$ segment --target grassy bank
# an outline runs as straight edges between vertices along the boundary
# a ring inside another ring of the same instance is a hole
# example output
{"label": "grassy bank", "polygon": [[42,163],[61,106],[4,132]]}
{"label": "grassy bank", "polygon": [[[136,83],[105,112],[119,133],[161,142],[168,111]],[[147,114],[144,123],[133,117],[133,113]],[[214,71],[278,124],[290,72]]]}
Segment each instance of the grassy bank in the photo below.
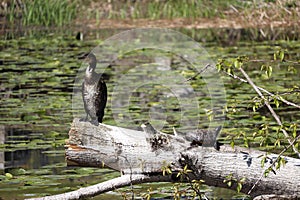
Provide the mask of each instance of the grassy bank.
{"label": "grassy bank", "polygon": [[29,25],[52,26],[62,26],[75,21],[78,24],[86,24],[87,21],[91,24],[98,24],[105,20],[135,20],[140,19],[157,20],[166,19],[170,20],[179,19],[188,19],[192,21],[203,19],[223,19],[231,22],[242,21],[241,26],[245,26],[249,23],[259,24],[260,23],[267,24],[274,21],[283,21],[290,25],[297,22],[300,17],[300,2],[293,0],[275,0],[253,1],[229,0],[230,1],[216,0],[162,0],[158,1],[144,0],[136,0],[114,1],[102,0],[98,1],[94,0],[78,0],[74,1],[64,0],[31,0],[27,1],[17,0],[3,2],[0,11],[0,16],[6,16],[6,20],[12,25],[18,23],[25,26]]}
{"label": "grassy bank", "polygon": [[128,0],[121,3],[118,1],[94,1],[86,2],[86,7],[84,9],[88,17],[102,19],[138,19],[142,18],[151,19],[163,19],[186,18],[208,18],[217,17],[224,18],[232,16],[232,14],[239,14],[240,17],[247,16],[252,16],[258,14],[268,16],[284,17],[287,15],[294,15],[295,17],[299,17],[299,11],[300,3],[295,0],[275,0],[253,1],[230,0],[226,1],[220,0],[161,0],[159,1],[143,0],[130,1]]}
{"label": "grassy bank", "polygon": [[65,24],[69,24],[73,20],[76,18],[77,11],[78,7],[77,5],[78,1],[73,1],[71,2],[67,0],[33,0],[29,1],[13,0],[11,1],[3,2],[2,6],[0,11],[1,15],[5,15],[9,26],[20,25],[26,26],[30,25],[47,26],[61,26]]}

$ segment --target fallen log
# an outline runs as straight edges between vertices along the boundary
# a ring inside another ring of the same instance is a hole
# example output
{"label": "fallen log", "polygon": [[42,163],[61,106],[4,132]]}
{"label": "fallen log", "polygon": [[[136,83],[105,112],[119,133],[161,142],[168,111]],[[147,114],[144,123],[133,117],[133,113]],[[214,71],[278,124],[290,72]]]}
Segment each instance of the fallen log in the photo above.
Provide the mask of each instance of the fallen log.
{"label": "fallen log", "polygon": [[[204,180],[206,185],[229,188],[225,180],[231,179],[232,183],[230,189],[236,190],[239,181],[243,180],[241,192],[246,194],[250,191],[249,196],[254,197],[264,195],[284,196],[290,198],[300,198],[300,159],[288,157],[284,157],[286,164],[276,171],[273,167],[267,177],[263,176],[266,170],[272,165],[279,155],[275,154],[267,154],[261,151],[237,147],[233,148],[227,145],[222,145],[219,150],[210,146],[206,146],[192,145],[191,141],[182,136],[158,133],[152,134],[146,131],[138,131],[102,124],[95,126],[87,122],[81,122],[77,119],[74,119],[69,135],[66,147],[66,161],[69,166],[86,166],[101,167],[105,166],[121,172],[122,176],[116,179],[110,180],[114,182],[111,187],[107,187],[107,182],[101,183],[97,185],[98,191],[90,193],[91,189],[89,187],[84,191],[78,192],[85,197],[102,193],[120,187],[127,185],[148,182],[170,181],[171,182],[178,181],[177,173],[186,166],[192,171],[185,180],[199,179]],[[162,174],[163,168],[168,167],[173,173],[163,176]],[[265,158],[264,168],[261,163],[263,155]]]}

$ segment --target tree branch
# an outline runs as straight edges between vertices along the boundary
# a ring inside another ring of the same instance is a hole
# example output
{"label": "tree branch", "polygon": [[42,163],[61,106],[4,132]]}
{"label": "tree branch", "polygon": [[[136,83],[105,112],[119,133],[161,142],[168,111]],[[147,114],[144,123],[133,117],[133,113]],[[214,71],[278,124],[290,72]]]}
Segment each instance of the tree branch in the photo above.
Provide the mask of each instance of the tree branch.
{"label": "tree branch", "polygon": [[[258,86],[256,86],[259,90],[267,94],[272,97],[274,97],[278,100],[288,105],[293,106],[300,109],[300,105],[298,105],[292,102],[288,101],[285,99],[281,97],[279,97],[263,88],[262,88]],[[231,77],[235,79],[237,79],[241,81],[241,82],[248,83],[248,81],[236,75],[228,73],[229,72],[223,71],[222,72]]]}
{"label": "tree branch", "polygon": [[[283,125],[279,117],[275,112],[259,89],[253,82],[245,71],[240,67],[239,69],[244,76],[247,80],[248,83],[252,86],[259,96],[263,99],[265,104],[268,108],[274,118],[278,124],[278,125],[282,126]],[[290,145],[292,145],[293,150],[297,155],[300,159],[300,154],[298,150],[290,139],[290,137],[288,133],[283,128],[281,129],[283,133]]]}
{"label": "tree branch", "polygon": [[203,68],[197,73],[193,76],[187,79],[185,82],[188,82],[195,79],[196,77],[202,73],[209,67],[211,67],[211,65],[209,64],[205,64],[207,65]]}
{"label": "tree branch", "polygon": [[[109,125],[101,124],[95,126],[87,122],[82,122],[75,118],[69,132],[69,139],[66,146],[66,160],[68,166],[87,166],[100,167],[107,166],[126,175],[124,175],[118,178],[74,191],[63,194],[39,198],[34,198],[34,200],[71,199],[77,199],[95,196],[102,193],[126,186],[149,182],[188,182],[192,180],[204,180],[206,185],[229,188],[224,181],[229,174],[234,178],[230,189],[236,190],[237,184],[237,180],[246,177],[241,192],[247,193],[266,169],[266,167],[261,168],[261,156],[265,152],[238,147],[233,148],[228,145],[221,145],[219,151],[212,147],[206,147],[199,145],[194,145],[183,137],[157,133],[153,135],[142,131],[137,131]],[[289,194],[300,197],[300,176],[299,165],[300,167],[300,159],[285,157],[286,163],[284,167],[276,170],[276,174],[271,174],[267,177],[263,177],[252,191],[250,195],[252,197],[265,194],[274,194],[278,195]],[[183,180],[177,177],[178,172],[182,171],[185,166],[193,171],[184,175]],[[268,154],[268,158],[267,162],[271,164],[277,158],[277,154]],[[163,176],[163,170],[167,166],[171,174]],[[159,139],[159,143],[153,145],[153,138]]]}
{"label": "tree branch", "polygon": [[[284,153],[285,152],[292,146],[300,139],[300,135],[298,135],[288,147],[281,151],[277,157],[271,164],[267,169],[272,168],[273,168],[279,159]],[[264,173],[262,173],[260,177],[255,183],[252,187],[248,192],[247,194],[251,194],[252,191],[263,178],[264,177]]]}
{"label": "tree branch", "polygon": [[160,175],[156,176],[149,176],[141,174],[136,174],[132,175],[128,174],[129,175],[124,175],[120,177],[110,180],[94,185],[78,189],[78,190],[65,193],[61,194],[43,197],[37,198],[32,198],[29,200],[72,200],[83,199],[89,197],[93,197],[100,194],[119,188],[126,186],[130,186],[130,185],[143,183],[150,182],[170,181],[172,176],[164,176]]}

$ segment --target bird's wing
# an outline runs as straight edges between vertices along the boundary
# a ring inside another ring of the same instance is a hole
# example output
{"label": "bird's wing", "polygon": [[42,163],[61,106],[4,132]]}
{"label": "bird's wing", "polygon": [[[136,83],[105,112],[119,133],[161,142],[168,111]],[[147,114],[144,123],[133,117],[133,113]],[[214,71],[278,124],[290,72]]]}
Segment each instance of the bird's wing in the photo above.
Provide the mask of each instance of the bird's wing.
{"label": "bird's wing", "polygon": [[96,111],[98,117],[100,116],[102,118],[104,114],[104,110],[106,106],[107,98],[107,88],[105,82],[100,78],[97,85],[97,98],[95,100],[95,106],[97,110]]}

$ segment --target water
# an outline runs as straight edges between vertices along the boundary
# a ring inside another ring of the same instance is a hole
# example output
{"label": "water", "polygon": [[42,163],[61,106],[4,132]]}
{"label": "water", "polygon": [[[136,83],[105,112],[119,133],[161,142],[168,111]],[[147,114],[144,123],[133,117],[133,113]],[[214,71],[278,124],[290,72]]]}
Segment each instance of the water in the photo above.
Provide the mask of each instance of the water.
{"label": "water", "polygon": [[[117,172],[106,169],[82,168],[70,168],[66,166],[64,159],[64,146],[70,124],[73,118],[72,97],[74,79],[83,62],[77,58],[90,51],[109,35],[107,30],[102,32],[98,31],[94,32],[83,41],[75,40],[76,33],[61,34],[47,34],[37,37],[21,37],[14,39],[0,41],[0,99],[0,124],[1,128],[0,137],[0,165],[2,173],[0,177],[0,197],[4,199],[22,199],[26,197],[47,195],[65,192],[120,176]],[[202,44],[215,62],[220,58],[232,58],[242,55],[248,55],[252,61],[245,68],[256,84],[261,86],[272,92],[287,92],[290,87],[299,86],[300,65],[296,63],[284,62],[268,62],[272,59],[274,51],[282,48],[288,51],[285,59],[295,61],[300,60],[300,41],[287,41],[282,40],[262,42],[238,41],[228,46],[214,41],[202,42]],[[226,143],[233,136],[242,132],[250,134],[259,129],[262,123],[268,122],[275,127],[275,123],[270,120],[272,118],[264,106],[252,113],[251,99],[257,95],[250,86],[243,84],[224,75],[222,79],[225,85],[228,110],[221,138]],[[137,89],[130,100],[130,123],[122,122],[122,126],[137,129],[141,122],[158,113],[157,111],[162,109],[166,112],[166,116],[155,116],[168,121],[162,127],[158,120],[156,126],[161,126],[165,132],[170,132],[173,126],[178,127],[180,109],[177,100],[170,98],[165,101],[158,101],[170,92],[168,88],[149,85]],[[169,63],[168,56],[172,58],[172,66],[175,70],[187,72],[184,76],[188,79],[195,72],[181,69],[185,66],[184,61],[173,55],[166,53],[150,51],[141,52],[137,51],[117,59],[113,66],[105,70],[109,93],[113,92],[113,87],[124,69],[129,70],[138,64],[141,65],[156,57]],[[284,106],[276,111],[285,121],[299,123],[300,115],[299,111],[290,106]],[[145,184],[136,187],[135,191],[141,196],[150,187],[157,193],[164,193],[172,184]],[[228,190],[220,189],[213,189],[210,195],[219,198],[233,198],[237,193]],[[110,103],[108,103],[104,120],[106,124],[116,125]],[[122,192],[127,193],[127,188],[98,197],[101,199],[122,199]],[[265,74],[260,71],[260,67],[263,63],[273,65],[273,74],[271,79],[267,78]],[[202,83],[200,76],[190,83],[196,91]],[[296,103],[300,104],[299,100],[296,95],[285,95],[284,98]],[[292,64],[297,71],[293,73],[287,70]],[[207,121],[205,112],[201,110],[200,116]],[[252,146],[257,146],[260,141],[253,139]],[[173,195],[167,192],[161,196],[167,197]],[[13,178],[8,178],[5,173],[13,174]],[[82,114],[82,109],[78,108],[77,114]],[[199,30],[198,38],[204,34]],[[208,124],[204,123],[199,125],[204,127]],[[111,102],[111,95],[107,102]],[[243,139],[236,142],[243,143]],[[211,187],[203,189],[209,191]],[[190,113],[193,117],[196,113]]]}

